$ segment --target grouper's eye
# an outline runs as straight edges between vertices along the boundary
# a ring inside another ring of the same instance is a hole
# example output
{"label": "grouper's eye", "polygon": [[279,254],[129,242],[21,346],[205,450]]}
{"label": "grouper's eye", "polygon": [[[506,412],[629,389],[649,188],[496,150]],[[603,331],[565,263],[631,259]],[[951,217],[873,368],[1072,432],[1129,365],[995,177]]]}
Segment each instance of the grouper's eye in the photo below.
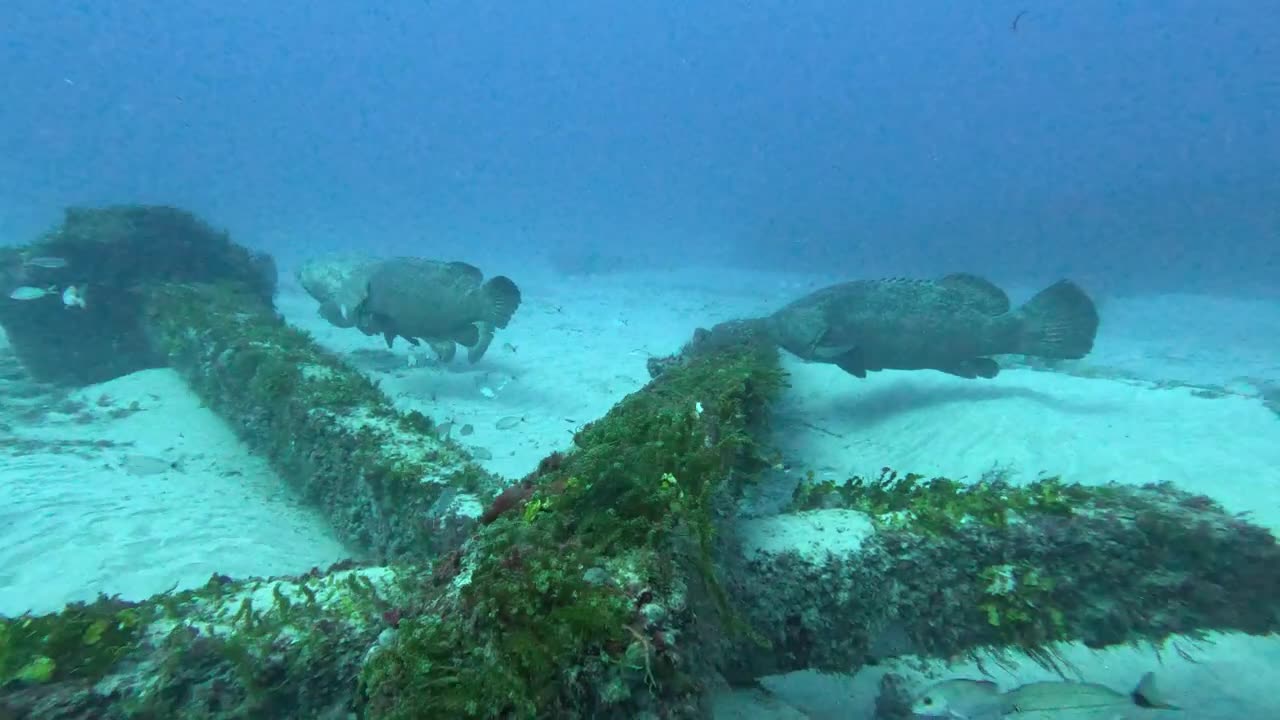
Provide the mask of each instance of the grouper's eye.
{"label": "grouper's eye", "polygon": [[933,703],[933,699],[927,696],[922,699],[922,704],[926,706],[931,706]]}

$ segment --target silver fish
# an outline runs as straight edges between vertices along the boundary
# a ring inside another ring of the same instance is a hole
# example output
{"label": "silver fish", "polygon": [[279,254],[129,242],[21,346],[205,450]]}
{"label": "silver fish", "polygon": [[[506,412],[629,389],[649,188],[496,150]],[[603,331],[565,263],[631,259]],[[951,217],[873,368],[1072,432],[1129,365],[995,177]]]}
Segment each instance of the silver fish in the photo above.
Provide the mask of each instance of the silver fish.
{"label": "silver fish", "polygon": [[912,705],[912,716],[919,719],[956,720],[996,720],[1004,715],[1004,699],[995,683],[983,680],[953,679],[933,684],[918,695]]}
{"label": "silver fish", "polygon": [[523,422],[523,417],[507,416],[498,420],[495,425],[496,429],[501,430],[506,430],[511,429]]}
{"label": "silver fish", "polygon": [[12,291],[9,296],[10,299],[21,301],[35,300],[57,292],[57,287],[41,288],[30,286],[21,286]]}
{"label": "silver fish", "polygon": [[48,269],[57,269],[67,267],[68,261],[64,258],[48,256],[28,258],[24,264],[30,267],[36,267]]}
{"label": "silver fish", "polygon": [[952,274],[937,280],[889,279],[847,282],[821,289],[797,300],[762,321],[766,331],[777,344],[804,360],[834,364],[856,377],[865,377],[868,371],[931,369],[966,378],[994,378],[1000,370],[992,355],[1015,353],[1049,358],[1078,359],[1091,352],[1099,323],[1095,303],[1076,285],[1065,279],[1040,292],[1022,307],[1012,310],[1007,295],[991,282],[970,274]]}
{"label": "silver fish", "polygon": [[914,717],[953,720],[992,720],[1012,716],[1057,718],[1061,712],[1078,711],[1088,713],[1096,711],[1115,711],[1136,707],[1140,708],[1176,710],[1180,708],[1166,701],[1157,690],[1153,673],[1145,673],[1132,693],[1125,694],[1100,684],[1070,681],[1050,681],[1025,684],[1002,694],[994,683],[980,680],[954,679],[932,685],[919,695],[912,705]]}

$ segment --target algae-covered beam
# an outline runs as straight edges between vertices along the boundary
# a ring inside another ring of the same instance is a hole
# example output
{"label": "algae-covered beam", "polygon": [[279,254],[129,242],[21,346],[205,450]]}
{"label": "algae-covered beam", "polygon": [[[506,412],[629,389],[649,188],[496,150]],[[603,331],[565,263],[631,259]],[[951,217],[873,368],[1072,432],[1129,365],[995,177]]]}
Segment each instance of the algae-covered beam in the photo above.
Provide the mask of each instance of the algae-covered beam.
{"label": "algae-covered beam", "polygon": [[369,653],[393,632],[397,608],[420,582],[412,569],[339,566],[301,576],[237,581],[216,575],[201,589],[159,595],[137,604],[103,596],[93,603],[72,604],[57,614],[0,618],[0,717],[9,720],[122,720],[148,718],[346,718],[359,690],[355,680]]}
{"label": "algae-covered beam", "polygon": [[458,554],[445,559],[436,567],[437,594],[404,616],[395,640],[374,656],[361,676],[368,695],[363,715],[371,720],[409,720],[413,718],[706,718],[705,689],[715,670],[705,662],[726,639],[748,634],[719,577],[721,547],[716,526],[734,513],[738,487],[752,480],[763,461],[756,443],[768,415],[769,401],[783,385],[775,349],[746,335],[704,343],[654,368],[657,378],[577,434],[573,451],[545,459],[535,476],[501,495],[485,515],[487,523]]}
{"label": "algae-covered beam", "polygon": [[[352,711],[369,720],[429,718],[705,718],[707,690],[721,673],[738,680],[798,667],[851,670],[886,649],[940,656],[1014,646],[1051,662],[1054,641],[1080,639],[1097,646],[1214,630],[1275,631],[1280,555],[1270,534],[1224,512],[1211,502],[1166,488],[1082,487],[1047,481],[1023,488],[892,477],[808,488],[796,498],[796,512],[769,520],[735,520],[738,489],[766,465],[759,445],[771,400],[784,384],[774,347],[756,341],[750,323],[704,334],[681,356],[654,363],[655,380],[577,434],[572,451],[547,457],[529,477],[493,498],[468,540],[435,561],[398,570],[343,570],[277,581],[213,581],[202,591],[161,596],[135,606],[107,600],[49,616],[13,618],[0,623],[0,709],[20,718],[341,717]],[[146,321],[155,342],[208,402],[270,457],[283,474],[327,508],[342,528],[388,554],[420,558],[438,547],[439,528],[414,528],[466,488],[490,481],[455,448],[437,441],[424,417],[396,415],[374,386],[282,323],[259,301],[228,286],[168,286],[153,291]],[[784,542],[796,519],[819,523],[834,539],[817,555]]]}
{"label": "algae-covered beam", "polygon": [[852,671],[874,658],[907,653],[943,658],[1020,649],[1049,666],[1055,662],[1054,643],[1075,640],[1096,648],[1129,643],[1160,643],[1171,636],[1220,631],[1266,634],[1280,630],[1280,550],[1271,532],[1230,514],[1205,497],[1190,495],[1169,486],[1074,486],[1050,479],[1020,488],[996,482],[971,486],[946,480],[887,474],[880,478],[804,487],[796,497],[797,513],[743,522],[739,530],[745,558],[734,577],[750,623],[771,645],[740,643],[726,657],[731,676],[744,679],[802,668]]}
{"label": "algae-covered beam", "polygon": [[286,481],[322,510],[343,538],[385,560],[410,557],[424,558],[458,543],[475,513],[463,507],[495,489],[497,481],[475,464],[461,446],[439,437],[430,419],[418,413],[400,413],[373,382],[319,346],[305,333],[287,325],[260,296],[230,284],[163,284],[150,289],[142,322],[153,344],[210,408],[226,420],[254,450],[264,455]]}
{"label": "algae-covered beam", "polygon": [[[302,577],[234,582],[217,576],[202,590],[157,596],[137,605],[108,599],[43,616],[0,619],[0,717],[70,720],[181,717],[347,718],[350,711],[366,718],[703,718],[703,650],[737,621],[717,576],[715,525],[759,461],[753,438],[781,381],[772,349],[744,345],[678,364],[578,434],[573,451],[548,457],[533,475],[494,500],[467,544],[426,567],[335,569]],[[374,398],[322,403],[317,418],[287,420],[315,408],[299,399],[338,391],[318,380],[345,370],[311,350],[305,337],[290,335],[226,288],[174,288],[158,291],[152,324],[192,382],[232,421],[265,434],[338,422],[336,407],[366,410]]]}

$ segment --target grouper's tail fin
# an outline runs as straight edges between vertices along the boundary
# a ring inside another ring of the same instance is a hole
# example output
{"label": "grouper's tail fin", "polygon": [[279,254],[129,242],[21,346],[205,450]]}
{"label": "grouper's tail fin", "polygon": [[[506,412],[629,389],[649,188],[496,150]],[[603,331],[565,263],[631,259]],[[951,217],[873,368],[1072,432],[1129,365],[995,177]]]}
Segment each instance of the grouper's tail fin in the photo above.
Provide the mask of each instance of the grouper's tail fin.
{"label": "grouper's tail fin", "polygon": [[1021,320],[1018,353],[1052,359],[1079,359],[1091,352],[1099,323],[1099,318],[1094,303],[1080,287],[1068,280],[1061,280],[1040,292],[1017,311]]}
{"label": "grouper's tail fin", "polygon": [[521,302],[521,294],[518,288],[512,280],[504,276],[495,276],[484,283],[482,290],[484,294],[490,302],[490,315],[489,320],[496,328],[505,328]]}

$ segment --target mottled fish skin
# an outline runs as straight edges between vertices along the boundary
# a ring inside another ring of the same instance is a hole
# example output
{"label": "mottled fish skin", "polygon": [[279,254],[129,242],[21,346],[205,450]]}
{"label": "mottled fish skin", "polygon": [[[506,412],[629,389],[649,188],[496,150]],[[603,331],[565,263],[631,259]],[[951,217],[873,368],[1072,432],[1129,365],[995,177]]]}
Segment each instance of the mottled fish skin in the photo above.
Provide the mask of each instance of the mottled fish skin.
{"label": "mottled fish skin", "polygon": [[835,364],[860,378],[870,371],[932,369],[967,378],[994,377],[1000,369],[990,355],[1014,353],[1061,358],[1079,358],[1091,350],[1098,323],[1096,308],[1085,293],[1069,281],[1058,282],[1015,311],[1003,291],[984,279],[968,274],[953,274],[937,280],[891,279],[851,281],[821,289],[789,304],[767,319],[770,335],[778,345],[805,360]]}
{"label": "mottled fish skin", "polygon": [[357,327],[367,334],[382,334],[389,347],[397,336],[406,338],[412,345],[425,340],[445,362],[452,359],[454,342],[468,348],[468,361],[474,363],[482,357],[492,340],[494,328],[505,328],[521,301],[519,290],[510,279],[500,276],[485,281],[479,268],[460,262],[449,262],[417,258],[393,258],[379,264],[368,280],[364,302],[357,308]]}
{"label": "mottled fish skin", "polygon": [[319,304],[318,313],[332,325],[342,328],[350,328],[356,326],[355,309],[364,301],[369,279],[381,261],[365,257],[351,256],[312,259],[302,264],[296,274],[298,281]]}

